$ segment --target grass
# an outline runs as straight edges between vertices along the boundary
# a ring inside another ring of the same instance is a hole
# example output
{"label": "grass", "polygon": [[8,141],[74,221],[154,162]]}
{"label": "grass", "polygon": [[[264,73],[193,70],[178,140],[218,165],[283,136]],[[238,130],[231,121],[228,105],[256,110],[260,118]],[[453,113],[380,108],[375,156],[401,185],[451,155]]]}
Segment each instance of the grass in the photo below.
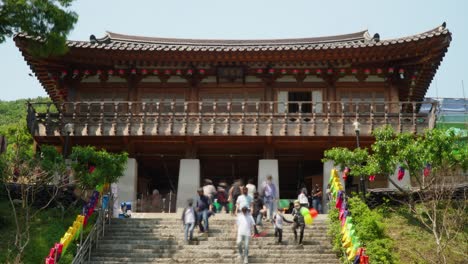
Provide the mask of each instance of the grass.
{"label": "grass", "polygon": [[[52,208],[41,211],[31,224],[30,241],[25,250],[23,258],[23,263],[44,263],[44,260],[53,244],[59,241],[70,225],[72,224],[80,210],[79,208],[71,208],[62,213],[62,209],[55,208]],[[15,225],[12,216],[9,202],[3,198],[0,198],[0,231],[2,235],[2,239],[0,239],[0,263],[7,263],[12,257],[14,252],[13,243],[14,245]],[[72,245],[67,251],[60,263],[71,263],[73,249],[76,245]]]}
{"label": "grass", "polygon": [[[407,208],[395,208],[397,209],[385,214],[384,222],[387,227],[387,234],[395,241],[394,248],[398,256],[401,263],[428,263],[428,260],[436,259],[435,244],[434,238],[431,232],[425,228],[409,214],[407,212]],[[459,264],[457,263],[466,263],[465,257],[468,252],[468,225],[464,232],[457,237],[447,248],[448,256],[447,263]]]}

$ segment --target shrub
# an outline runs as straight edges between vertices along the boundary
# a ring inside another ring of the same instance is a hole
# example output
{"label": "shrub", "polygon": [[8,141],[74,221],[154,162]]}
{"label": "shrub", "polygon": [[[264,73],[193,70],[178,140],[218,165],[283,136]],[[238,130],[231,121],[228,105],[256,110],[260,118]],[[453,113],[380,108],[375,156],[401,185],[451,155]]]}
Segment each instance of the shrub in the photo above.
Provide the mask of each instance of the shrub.
{"label": "shrub", "polygon": [[[365,244],[366,252],[369,257],[371,263],[393,264],[397,262],[397,259],[393,249],[393,241],[385,234],[385,226],[383,222],[383,216],[376,210],[372,210],[358,197],[348,198],[348,203],[355,226],[356,234],[360,238],[361,243]],[[329,211],[329,215],[330,221],[328,234],[332,237],[333,248],[343,260],[343,256],[341,240],[341,225],[338,217],[339,211],[335,208]]]}

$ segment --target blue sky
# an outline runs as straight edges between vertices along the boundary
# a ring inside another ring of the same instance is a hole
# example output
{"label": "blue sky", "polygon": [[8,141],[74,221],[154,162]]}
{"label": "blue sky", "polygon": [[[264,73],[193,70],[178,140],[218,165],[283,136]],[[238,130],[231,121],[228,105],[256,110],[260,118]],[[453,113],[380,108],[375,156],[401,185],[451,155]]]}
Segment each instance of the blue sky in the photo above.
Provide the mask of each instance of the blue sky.
{"label": "blue sky", "polygon": [[[379,33],[382,39],[399,37],[424,32],[446,22],[453,38],[451,45],[428,91],[427,96],[436,97],[468,97],[468,14],[468,1],[458,0],[437,1],[433,0],[352,1],[340,0],[329,1],[303,0],[299,1],[253,0],[235,0],[231,1],[211,0],[184,1],[180,0],[135,0],[131,1],[117,0],[76,0],[71,9],[78,13],[79,20],[69,38],[75,40],[88,40],[91,34],[101,37],[105,35],[105,31],[128,34],[148,36],[189,38],[259,39],[278,38],[312,37],[351,33],[366,29],[372,34]],[[0,100],[12,100],[46,95],[36,78],[28,76],[31,71],[12,41],[0,44],[0,73],[1,85]],[[462,79],[465,83],[465,93],[462,89]]]}

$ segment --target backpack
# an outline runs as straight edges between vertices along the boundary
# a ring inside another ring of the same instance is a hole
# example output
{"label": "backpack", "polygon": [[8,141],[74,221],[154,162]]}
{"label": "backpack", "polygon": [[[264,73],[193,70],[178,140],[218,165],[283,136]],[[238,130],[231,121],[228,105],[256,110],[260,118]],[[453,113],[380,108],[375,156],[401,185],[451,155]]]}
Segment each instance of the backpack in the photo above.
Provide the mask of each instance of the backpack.
{"label": "backpack", "polygon": [[219,191],[217,194],[217,198],[218,202],[223,203],[227,202],[226,192],[223,190],[224,191]]}

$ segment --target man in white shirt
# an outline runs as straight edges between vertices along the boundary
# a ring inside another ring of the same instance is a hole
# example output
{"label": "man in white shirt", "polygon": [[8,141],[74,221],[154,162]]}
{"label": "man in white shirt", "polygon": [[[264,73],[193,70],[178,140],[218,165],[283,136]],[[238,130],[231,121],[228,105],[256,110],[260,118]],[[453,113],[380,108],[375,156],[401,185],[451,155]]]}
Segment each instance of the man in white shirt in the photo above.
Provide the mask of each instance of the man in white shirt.
{"label": "man in white shirt", "polygon": [[236,242],[238,249],[239,256],[238,257],[241,262],[243,259],[244,264],[248,263],[249,240],[251,236],[252,228],[255,224],[254,220],[250,213],[248,213],[248,208],[244,206],[241,210],[241,212],[237,217],[237,238]]}
{"label": "man in white shirt", "polygon": [[235,214],[236,214],[244,207],[248,208],[248,213],[252,212],[252,205],[253,199],[249,196],[247,195],[248,191],[247,187],[244,186],[242,189],[242,195],[240,195],[237,199],[236,203],[236,207]]}
{"label": "man in white shirt", "polygon": [[248,183],[246,186],[248,190],[248,196],[250,196],[253,200],[254,194],[257,190],[256,191],[256,186],[254,184],[254,180],[249,178]]}

